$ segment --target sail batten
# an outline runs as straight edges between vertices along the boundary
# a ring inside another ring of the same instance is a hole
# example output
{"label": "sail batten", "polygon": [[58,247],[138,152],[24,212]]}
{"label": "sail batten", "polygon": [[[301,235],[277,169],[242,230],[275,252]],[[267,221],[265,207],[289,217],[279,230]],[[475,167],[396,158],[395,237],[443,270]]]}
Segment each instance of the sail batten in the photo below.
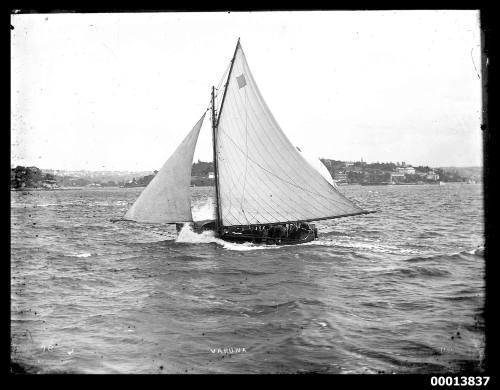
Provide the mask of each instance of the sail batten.
{"label": "sail batten", "polygon": [[217,146],[216,156],[218,171],[219,201],[221,223],[225,226],[243,226],[253,224],[284,223],[294,221],[306,221],[362,214],[367,213],[343,195],[314,168],[286,137],[265,102],[250,71],[240,44],[238,43],[233,59],[217,124],[216,140]]}
{"label": "sail batten", "polygon": [[151,181],[125,215],[124,219],[138,222],[159,223],[189,222],[193,221],[191,209],[191,197],[190,188],[192,164],[193,157],[199,134],[205,115],[204,114]]}

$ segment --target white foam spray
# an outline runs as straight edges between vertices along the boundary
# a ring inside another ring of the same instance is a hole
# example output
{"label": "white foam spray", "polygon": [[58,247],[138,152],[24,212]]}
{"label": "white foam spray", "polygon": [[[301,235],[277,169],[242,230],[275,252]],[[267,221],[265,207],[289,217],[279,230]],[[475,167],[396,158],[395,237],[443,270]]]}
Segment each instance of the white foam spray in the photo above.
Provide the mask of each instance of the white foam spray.
{"label": "white foam spray", "polygon": [[208,220],[215,220],[215,206],[213,198],[208,198],[204,200],[197,200],[196,203],[192,201],[192,210],[193,220],[197,221]]}
{"label": "white foam spray", "polygon": [[75,257],[82,258],[83,258],[92,256],[92,254],[87,252],[83,253],[80,253],[72,255]]}
{"label": "white foam spray", "polygon": [[250,243],[231,243],[220,239],[216,237],[213,231],[205,231],[201,233],[196,233],[192,228],[191,224],[184,224],[177,237],[176,242],[181,243],[190,243],[194,244],[203,243],[215,243],[220,245],[229,250],[240,251],[244,251],[264,249],[273,249],[280,248],[277,246],[258,245]]}

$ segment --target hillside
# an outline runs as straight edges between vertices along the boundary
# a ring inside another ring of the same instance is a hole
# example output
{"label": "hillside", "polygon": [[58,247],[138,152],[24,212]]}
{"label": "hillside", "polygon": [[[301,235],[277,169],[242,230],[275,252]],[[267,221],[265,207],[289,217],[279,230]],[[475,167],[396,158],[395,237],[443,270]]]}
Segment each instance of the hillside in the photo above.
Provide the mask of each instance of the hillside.
{"label": "hillside", "polygon": [[[468,180],[473,180],[477,182],[482,180],[482,167],[447,167],[433,168],[426,166],[413,166],[403,163],[384,162],[368,163],[362,161],[348,162],[326,159],[321,159],[333,178],[341,183],[385,183],[397,181],[405,183],[434,181],[438,180],[448,182],[464,182]],[[47,169],[40,169],[36,167],[28,167],[18,166],[11,169],[11,188],[15,189],[30,188],[47,188],[92,186],[103,187],[110,186],[143,187],[149,184],[157,172],[101,171],[71,171]],[[192,185],[201,186],[214,185],[213,177],[209,178],[209,174],[214,172],[213,162],[198,161],[192,164]],[[397,173],[405,169],[410,171],[405,173],[404,178],[398,177]]]}
{"label": "hillside", "polygon": [[443,171],[459,175],[460,176],[470,178],[472,177],[481,178],[483,173],[483,168],[481,167],[440,167]]}

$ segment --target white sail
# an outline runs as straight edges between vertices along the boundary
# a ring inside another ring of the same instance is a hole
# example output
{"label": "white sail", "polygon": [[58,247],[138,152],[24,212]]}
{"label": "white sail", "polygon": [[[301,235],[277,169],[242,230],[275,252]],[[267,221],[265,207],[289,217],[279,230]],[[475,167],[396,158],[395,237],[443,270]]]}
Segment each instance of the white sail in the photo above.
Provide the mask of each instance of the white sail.
{"label": "white sail", "polygon": [[302,155],[310,165],[320,173],[330,184],[336,188],[337,187],[330,173],[326,167],[321,161],[320,159],[307,152],[305,152],[303,148],[298,148],[297,146],[297,148]]}
{"label": "white sail", "polygon": [[312,167],[288,140],[271,113],[260,93],[247,64],[241,45],[238,43],[226,91],[220,111],[217,130],[217,154],[219,198],[219,206],[222,225],[227,226],[313,220],[359,214],[366,212],[346,198]]}
{"label": "white sail", "polygon": [[170,157],[125,215],[124,219],[133,220],[138,222],[161,223],[187,222],[192,221],[190,185],[191,178],[192,162],[195,149],[198,137],[205,115],[205,113],[198,122]]}

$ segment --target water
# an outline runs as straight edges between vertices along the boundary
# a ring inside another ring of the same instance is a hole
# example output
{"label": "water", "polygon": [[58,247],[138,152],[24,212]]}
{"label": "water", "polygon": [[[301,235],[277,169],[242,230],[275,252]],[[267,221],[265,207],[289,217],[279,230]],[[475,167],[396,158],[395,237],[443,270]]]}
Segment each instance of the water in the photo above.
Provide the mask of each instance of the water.
{"label": "water", "polygon": [[[31,373],[275,373],[321,372],[328,373],[443,373],[482,369],[484,346],[484,248],[482,189],[480,185],[448,184],[444,186],[345,186],[340,190],[378,213],[317,223],[320,238],[314,242],[292,247],[270,247],[224,243],[207,233],[200,235],[184,230],[177,242],[174,226],[148,226],[125,222],[110,223],[111,218],[120,218],[142,188],[11,192],[11,329],[12,359]],[[194,188],[195,215],[206,219],[212,201],[207,188]]]}

